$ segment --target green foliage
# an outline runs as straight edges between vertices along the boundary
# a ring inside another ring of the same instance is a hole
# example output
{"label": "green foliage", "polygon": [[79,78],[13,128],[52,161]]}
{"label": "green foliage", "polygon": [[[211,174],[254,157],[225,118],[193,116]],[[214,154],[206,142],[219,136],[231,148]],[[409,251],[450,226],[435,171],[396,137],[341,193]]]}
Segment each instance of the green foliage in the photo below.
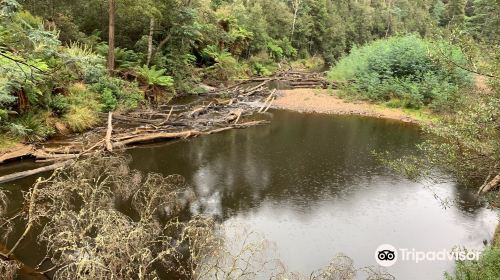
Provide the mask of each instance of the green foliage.
{"label": "green foliage", "polygon": [[453,275],[448,273],[445,274],[445,279],[450,280],[474,280],[478,279],[485,280],[491,280],[500,279],[500,246],[497,245],[486,248],[480,257],[479,261],[458,261],[456,265],[455,271]]}
{"label": "green foliage", "polygon": [[282,59],[284,55],[284,51],[283,50],[280,46],[273,42],[268,42],[267,46],[271,57],[277,61],[281,60]]}
{"label": "green foliage", "polygon": [[4,106],[12,105],[17,100],[17,94],[22,90],[27,93],[32,101],[36,101],[38,96],[43,94],[42,90],[45,82],[43,73],[49,69],[47,63],[39,59],[25,59],[21,56],[15,55],[9,52],[3,52],[0,57],[0,103]]}
{"label": "green foliage", "polygon": [[66,79],[82,80],[86,83],[96,83],[99,79],[101,77],[106,75],[105,62],[104,57],[93,52],[91,48],[81,43],[71,43],[68,47],[64,48],[60,56],[63,61],[66,73],[59,73],[59,75],[65,75]]}
{"label": "green foliage", "polygon": [[[2,109],[2,119],[0,123],[0,130],[18,138],[28,141],[41,141],[54,133],[53,126],[63,123],[73,131],[82,131],[95,125],[98,120],[97,113],[101,110],[125,110],[136,107],[144,99],[136,84],[109,77],[106,70],[104,56],[97,53],[88,45],[81,43],[70,43],[62,47],[57,30],[50,21],[45,21],[20,8],[16,1],[1,1],[2,13],[0,29],[0,102]],[[141,58],[135,52],[117,48],[119,64],[128,67]],[[72,17],[65,17],[67,32],[78,33],[78,28],[70,22]],[[16,113],[9,116],[6,112]]]}
{"label": "green foliage", "polygon": [[34,114],[36,113],[28,113],[18,118],[15,122],[11,123],[7,126],[8,130],[8,133],[14,137],[24,139],[29,142],[41,141],[46,139],[55,133],[54,129],[45,123],[44,122],[46,115],[42,113]]}
{"label": "green foliage", "polygon": [[139,89],[136,83],[127,82],[118,78],[110,77],[101,77],[98,82],[90,86],[90,90],[100,94],[99,99],[103,105],[102,110],[106,112],[117,110],[129,110],[137,107],[144,98],[144,94]]}
{"label": "green foliage", "polygon": [[69,86],[67,95],[54,95],[49,102],[49,106],[52,112],[56,114],[71,131],[76,132],[80,132],[90,128],[97,124],[99,120],[97,112],[99,112],[103,106],[99,101],[98,95],[87,88],[86,84],[76,83]]}
{"label": "green foliage", "polygon": [[295,60],[291,64],[294,69],[302,69],[306,71],[318,72],[323,70],[325,66],[325,61],[319,56],[314,56],[306,58]]}
{"label": "green foliage", "polygon": [[413,35],[401,37],[394,37],[383,40],[379,40],[360,48],[354,48],[349,56],[344,58],[334,67],[329,71],[329,78],[333,80],[353,81],[344,89],[348,92],[360,94],[373,101],[388,101],[395,98],[400,100],[399,104],[403,104],[408,108],[419,108],[430,103],[432,108],[439,110],[443,100],[447,100],[461,87],[470,85],[471,81],[470,74],[457,67],[451,67],[443,61],[437,59],[443,55],[438,51],[442,48],[452,49],[451,54],[446,57],[446,61],[452,61],[458,64],[463,64],[464,58],[458,49],[448,44],[437,42],[433,43]]}
{"label": "green foliage", "polygon": [[268,53],[264,52],[262,52],[250,58],[247,63],[249,75],[265,76],[269,76],[276,72],[278,68],[278,64],[272,59],[269,57]]}
{"label": "green foliage", "polygon": [[243,70],[241,66],[235,58],[227,51],[221,50],[214,46],[208,46],[203,50],[202,55],[208,60],[212,59],[215,63],[205,69],[205,78],[211,80],[226,81],[230,81],[234,79],[243,75]]}
{"label": "green foliage", "polygon": [[101,93],[101,99],[103,106],[103,111],[108,112],[115,110],[116,106],[117,108],[118,101],[114,94],[112,90],[106,87],[106,88],[103,89]]}
{"label": "green foliage", "polygon": [[492,45],[497,44],[500,40],[500,32],[498,32],[498,26],[500,26],[500,6],[497,0],[474,0],[473,3],[474,13],[470,18],[466,18],[466,28],[467,32],[471,34],[477,40],[483,41],[487,43]]}
{"label": "green foliage", "polygon": [[173,86],[174,82],[173,78],[170,76],[165,75],[166,69],[157,69],[156,66],[151,67],[151,68],[146,65],[144,65],[144,66],[136,68],[137,73],[143,77],[146,81],[147,84],[151,86],[156,86],[169,87]]}
{"label": "green foliage", "polygon": [[257,62],[253,64],[253,72],[255,75],[262,76],[268,76],[272,75],[272,71],[271,71],[265,66]]}
{"label": "green foliage", "polygon": [[[143,59],[143,55],[132,50],[124,48],[116,47],[114,51],[115,55],[115,62],[117,69],[122,70],[133,69],[131,68],[139,67]],[[108,45],[104,43],[100,43],[96,48],[96,52],[103,57],[107,56],[108,50]]]}

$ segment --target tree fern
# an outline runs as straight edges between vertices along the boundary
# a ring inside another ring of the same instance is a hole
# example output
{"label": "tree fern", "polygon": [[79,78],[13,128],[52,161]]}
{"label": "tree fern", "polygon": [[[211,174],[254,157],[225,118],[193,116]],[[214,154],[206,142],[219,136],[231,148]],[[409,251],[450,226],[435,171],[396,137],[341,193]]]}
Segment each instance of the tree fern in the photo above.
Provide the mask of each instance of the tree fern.
{"label": "tree fern", "polygon": [[174,81],[172,77],[167,75],[165,75],[166,69],[158,69],[154,66],[150,68],[148,66],[144,65],[144,66],[136,68],[139,75],[140,75],[145,79],[149,86],[156,86],[169,87],[173,86]]}

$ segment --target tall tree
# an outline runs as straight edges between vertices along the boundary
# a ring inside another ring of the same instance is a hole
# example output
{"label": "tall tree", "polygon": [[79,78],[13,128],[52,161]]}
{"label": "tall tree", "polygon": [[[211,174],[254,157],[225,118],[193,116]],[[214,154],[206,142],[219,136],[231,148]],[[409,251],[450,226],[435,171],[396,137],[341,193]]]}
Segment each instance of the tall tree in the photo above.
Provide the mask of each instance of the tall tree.
{"label": "tall tree", "polygon": [[291,42],[293,43],[293,37],[294,35],[296,22],[299,10],[301,7],[302,0],[291,0],[291,2],[293,10],[293,18],[291,34],[290,41]]}
{"label": "tall tree", "polygon": [[152,55],[153,49],[153,39],[154,33],[155,21],[154,17],[151,17],[150,20],[150,25],[148,39],[148,45],[147,56],[147,60],[146,64],[149,66],[151,62]]}
{"label": "tall tree", "polygon": [[108,56],[107,63],[108,71],[112,74],[114,70],[115,66],[115,53],[114,55],[115,47],[115,15],[116,9],[115,0],[108,0],[109,8],[108,12],[109,14],[108,36]]}

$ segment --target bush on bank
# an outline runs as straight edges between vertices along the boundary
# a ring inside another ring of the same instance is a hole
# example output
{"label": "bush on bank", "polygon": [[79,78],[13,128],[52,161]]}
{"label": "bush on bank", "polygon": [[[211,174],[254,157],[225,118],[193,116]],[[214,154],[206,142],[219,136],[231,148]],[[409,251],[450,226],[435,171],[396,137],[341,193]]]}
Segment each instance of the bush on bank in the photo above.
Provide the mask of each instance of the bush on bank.
{"label": "bush on bank", "polygon": [[[454,63],[463,63],[464,58],[459,49],[443,42],[432,42],[414,35],[405,35],[375,41],[362,47],[354,48],[349,55],[341,59],[328,73],[329,78],[333,80],[350,81],[343,89],[344,94],[367,100],[382,102],[389,102],[392,107],[419,108],[427,105],[436,110],[441,110],[444,104],[456,94],[459,89],[471,85],[471,74],[455,66]],[[446,55],[440,50],[446,49]]]}

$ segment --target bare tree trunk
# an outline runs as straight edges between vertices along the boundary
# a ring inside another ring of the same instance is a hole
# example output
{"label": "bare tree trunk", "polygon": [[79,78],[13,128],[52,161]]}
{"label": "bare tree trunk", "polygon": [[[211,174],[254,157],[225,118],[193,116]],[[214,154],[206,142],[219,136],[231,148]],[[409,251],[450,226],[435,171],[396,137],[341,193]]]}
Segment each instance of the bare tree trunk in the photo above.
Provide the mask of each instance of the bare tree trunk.
{"label": "bare tree trunk", "polygon": [[149,66],[151,62],[153,50],[153,39],[155,22],[153,17],[151,17],[150,20],[150,27],[148,41],[148,45],[147,60],[146,64]]}
{"label": "bare tree trunk", "polygon": [[115,47],[115,11],[116,9],[115,0],[108,0],[109,8],[108,12],[109,14],[109,25],[108,38],[109,36],[108,45],[109,45],[108,52],[108,56],[107,65],[109,73],[112,74],[115,68],[115,57],[114,53]]}
{"label": "bare tree trunk", "polygon": [[392,18],[392,0],[387,0],[386,4],[388,8],[388,21],[387,28],[386,32],[385,37],[387,37],[391,34],[393,33],[392,27],[393,29]]}
{"label": "bare tree trunk", "polygon": [[292,4],[294,11],[292,26],[290,42],[292,43],[293,42],[293,38],[295,30],[296,21],[297,17],[301,2],[301,0],[292,0]]}
{"label": "bare tree trunk", "polygon": [[170,34],[166,36],[158,45],[152,52],[151,59],[154,59],[156,55],[169,41],[171,37],[171,34]]}

